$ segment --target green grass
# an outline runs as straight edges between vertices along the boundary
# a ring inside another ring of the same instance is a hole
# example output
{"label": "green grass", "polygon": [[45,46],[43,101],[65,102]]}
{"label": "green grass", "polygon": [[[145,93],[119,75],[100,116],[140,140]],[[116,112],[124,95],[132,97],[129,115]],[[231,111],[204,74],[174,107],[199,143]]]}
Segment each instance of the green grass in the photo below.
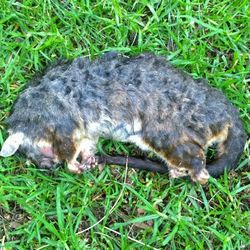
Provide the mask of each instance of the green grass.
{"label": "green grass", "polygon": [[[183,180],[169,180],[168,176],[132,170],[127,171],[122,167],[105,167],[102,172],[96,169],[79,176],[72,175],[61,169],[51,173],[39,171],[22,157],[18,156],[0,160],[0,244],[7,249],[250,249],[250,243],[250,170],[249,165],[250,153],[249,140],[237,170],[223,176],[219,180],[211,179],[205,187]],[[250,135],[250,49],[250,4],[248,0],[238,1],[234,0],[188,1],[181,0],[169,1],[87,1],[25,0],[21,1],[1,0],[0,21],[0,146],[7,135],[4,120],[8,115],[16,98],[35,73],[60,57],[72,58],[82,55],[94,58],[109,50],[116,50],[130,55],[134,55],[144,51],[151,51],[166,56],[177,67],[182,68],[194,76],[207,78],[213,86],[221,90],[239,109],[246,131]],[[116,142],[106,142],[103,146],[107,151],[130,152],[131,148]]]}

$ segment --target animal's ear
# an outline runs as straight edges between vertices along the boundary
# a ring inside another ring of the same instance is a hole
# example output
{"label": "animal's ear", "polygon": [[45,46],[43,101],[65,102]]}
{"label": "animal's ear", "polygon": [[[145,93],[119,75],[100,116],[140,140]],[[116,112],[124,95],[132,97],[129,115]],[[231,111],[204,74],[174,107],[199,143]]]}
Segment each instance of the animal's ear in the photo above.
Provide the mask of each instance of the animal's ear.
{"label": "animal's ear", "polygon": [[24,135],[23,133],[19,132],[18,133],[14,133],[9,136],[4,143],[0,152],[0,156],[4,157],[8,157],[12,155],[16,152],[23,141]]}

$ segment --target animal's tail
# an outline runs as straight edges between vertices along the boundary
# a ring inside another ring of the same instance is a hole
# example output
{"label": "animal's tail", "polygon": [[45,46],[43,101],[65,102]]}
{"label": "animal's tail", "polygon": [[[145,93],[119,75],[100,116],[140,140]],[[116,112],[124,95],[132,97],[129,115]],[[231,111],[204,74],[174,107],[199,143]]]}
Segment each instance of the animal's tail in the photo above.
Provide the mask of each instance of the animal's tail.
{"label": "animal's tail", "polygon": [[147,159],[142,159],[134,157],[128,156],[130,157],[118,156],[100,155],[96,155],[97,161],[99,163],[103,163],[107,164],[116,165],[126,166],[127,163],[128,167],[133,168],[150,171],[153,172],[163,173],[167,173],[169,171],[168,170],[167,166],[166,166],[161,163],[157,162]]}
{"label": "animal's tail", "polygon": [[224,151],[222,155],[221,155],[216,159],[210,163],[208,163],[206,167],[210,175],[214,177],[218,177],[219,175],[223,174],[225,169],[231,170],[232,169],[236,167],[240,157],[244,149],[244,146],[246,142],[247,137],[242,125],[241,121],[237,119],[237,120],[233,126],[229,128],[227,139],[223,142]]}

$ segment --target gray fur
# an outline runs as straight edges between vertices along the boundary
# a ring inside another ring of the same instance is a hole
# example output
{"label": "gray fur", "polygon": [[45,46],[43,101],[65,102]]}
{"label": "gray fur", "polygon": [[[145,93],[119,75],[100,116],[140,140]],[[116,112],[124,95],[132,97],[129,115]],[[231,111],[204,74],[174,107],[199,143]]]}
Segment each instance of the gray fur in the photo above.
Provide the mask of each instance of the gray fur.
{"label": "gray fur", "polygon": [[99,136],[133,142],[140,146],[140,139],[145,147],[156,152],[172,168],[188,170],[193,180],[197,180],[195,176],[205,167],[205,149],[212,143],[218,143],[221,149],[216,160],[206,167],[210,175],[217,176],[224,172],[225,168],[231,169],[235,167],[246,141],[246,136],[239,118],[238,111],[226,99],[221,92],[211,87],[204,79],[195,80],[185,73],[175,68],[163,58],[150,54],[145,54],[132,58],[127,58],[114,53],[108,53],[99,59],[92,61],[82,57],[75,60],[61,63],[48,69],[35,85],[30,85],[20,96],[8,121],[11,132],[23,132],[34,144],[30,145],[23,145],[19,148],[39,164],[42,157],[35,143],[42,138],[51,143],[53,150],[59,162],[65,160],[69,162],[80,143],[73,140],[75,131],[80,131],[83,138],[88,138],[95,144]]}

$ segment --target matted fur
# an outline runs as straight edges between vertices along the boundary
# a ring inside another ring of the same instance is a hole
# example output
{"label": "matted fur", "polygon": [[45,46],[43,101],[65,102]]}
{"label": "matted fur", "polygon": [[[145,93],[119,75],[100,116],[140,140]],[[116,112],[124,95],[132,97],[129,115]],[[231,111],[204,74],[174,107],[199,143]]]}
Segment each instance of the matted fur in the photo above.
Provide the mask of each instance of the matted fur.
{"label": "matted fur", "polygon": [[[83,57],[61,63],[50,68],[38,79],[36,85],[30,85],[20,96],[14,107],[14,111],[8,120],[10,134],[23,133],[28,143],[22,143],[19,148],[41,166],[49,167],[58,162],[66,161],[71,171],[80,172],[95,164],[94,157],[96,144],[99,137],[113,138],[121,141],[134,143],[144,150],[152,150],[168,164],[171,176],[176,177],[188,175],[195,181],[203,183],[207,181],[209,175],[218,176],[223,173],[225,168],[231,169],[235,167],[244,147],[246,136],[241,123],[238,112],[222,93],[208,85],[204,79],[195,80],[187,74],[175,68],[162,57],[147,53],[136,57],[128,58],[111,52],[96,60],[91,61]],[[206,165],[205,149],[216,142],[218,153],[213,162]],[[80,154],[82,160],[78,160]]]}

